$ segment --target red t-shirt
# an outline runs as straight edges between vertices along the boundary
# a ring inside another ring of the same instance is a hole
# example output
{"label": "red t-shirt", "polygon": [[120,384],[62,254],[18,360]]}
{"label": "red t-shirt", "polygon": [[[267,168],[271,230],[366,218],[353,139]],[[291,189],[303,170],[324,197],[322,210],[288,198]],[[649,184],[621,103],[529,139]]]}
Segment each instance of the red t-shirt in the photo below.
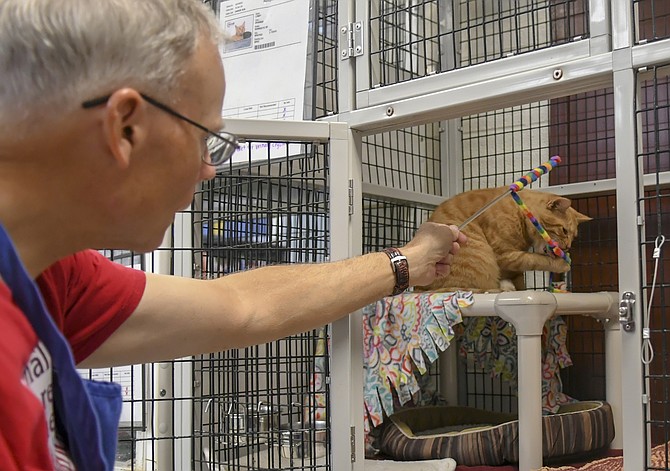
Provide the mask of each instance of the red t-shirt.
{"label": "red t-shirt", "polygon": [[[51,368],[50,355],[38,340],[29,322],[13,302],[9,288],[0,280],[0,371],[2,375],[0,382],[0,470],[40,470],[67,469],[67,463],[58,464],[61,456],[50,432],[53,428],[53,410],[51,394]],[[37,280],[48,310],[58,326],[70,343],[76,362],[80,362],[94,351],[133,313],[143,294],[146,280],[143,272],[111,262],[95,251],[84,251],[66,258],[48,268]]]}

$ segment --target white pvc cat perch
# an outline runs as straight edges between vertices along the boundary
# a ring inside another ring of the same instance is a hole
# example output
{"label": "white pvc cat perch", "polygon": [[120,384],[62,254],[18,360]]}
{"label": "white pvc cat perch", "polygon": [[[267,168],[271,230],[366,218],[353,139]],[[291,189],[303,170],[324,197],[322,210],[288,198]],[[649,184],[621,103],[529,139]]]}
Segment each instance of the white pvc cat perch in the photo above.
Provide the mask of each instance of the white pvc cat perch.
{"label": "white pvc cat perch", "polygon": [[[519,436],[519,471],[539,469],[542,465],[542,438],[541,339],[543,327],[546,321],[554,315],[584,315],[601,319],[605,329],[606,357],[606,381],[607,401],[612,407],[617,435],[611,447],[622,448],[621,389],[621,333],[618,321],[618,294],[609,292],[593,293],[552,293],[544,291],[515,291],[496,294],[475,294],[473,305],[461,309],[462,315],[468,317],[476,317],[496,315],[514,325],[518,339],[518,398]],[[456,402],[457,388],[455,349],[447,349],[441,361],[440,379],[442,392],[449,402]]]}

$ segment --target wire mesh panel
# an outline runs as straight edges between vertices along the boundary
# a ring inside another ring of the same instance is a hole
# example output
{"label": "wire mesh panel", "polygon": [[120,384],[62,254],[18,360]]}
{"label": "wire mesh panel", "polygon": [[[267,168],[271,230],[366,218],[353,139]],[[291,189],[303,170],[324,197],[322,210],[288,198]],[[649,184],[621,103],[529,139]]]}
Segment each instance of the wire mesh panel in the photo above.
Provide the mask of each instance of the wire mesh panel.
{"label": "wire mesh panel", "polygon": [[[466,319],[467,327],[457,326],[458,343],[453,347],[458,349],[458,404],[498,412],[504,412],[517,413],[518,407],[516,380],[516,373],[510,365],[506,363],[504,359],[498,363],[499,371],[492,370],[491,365],[498,360],[499,356],[492,352],[485,353],[475,351],[471,342],[467,342],[466,333],[474,319]],[[499,339],[507,348],[508,353],[512,348],[515,352],[517,347],[508,341],[512,334],[508,324],[496,316],[491,316],[486,331],[481,333],[491,338],[494,343]]]}
{"label": "wire mesh panel", "polygon": [[313,44],[313,66],[312,73],[307,75],[307,80],[313,80],[312,93],[312,119],[316,119],[333,114],[338,113],[338,70],[339,60],[338,47],[337,0],[315,0],[312,22],[314,26],[311,32]]}
{"label": "wire mesh panel", "polygon": [[467,351],[459,363],[459,404],[467,406],[491,411],[513,413],[518,413],[518,406],[517,393],[513,385],[509,382],[493,376],[474,363],[472,352]]}
{"label": "wire mesh panel", "polygon": [[523,173],[545,161],[551,156],[560,155],[564,162],[551,172],[547,178],[540,179],[532,185],[538,189],[546,186],[614,178],[615,174],[614,145],[614,118],[612,89],[606,89],[540,102],[532,103],[462,118],[464,190],[497,186],[511,183]]}
{"label": "wire mesh panel", "polygon": [[492,61],[509,56],[542,49],[588,37],[589,33],[588,14],[588,0],[526,0],[522,1],[456,0],[408,0],[392,1],[369,1],[370,21],[370,58],[371,68],[370,87],[389,85],[437,73]]}
{"label": "wire mesh panel", "polygon": [[[509,185],[525,172],[547,160],[549,156],[549,102],[540,102],[463,117],[461,121],[462,128],[463,186],[464,191],[475,189]],[[540,179],[534,184],[538,186],[547,186],[546,180]]]}
{"label": "wire mesh panel", "polygon": [[592,181],[615,178],[614,111],[614,101],[612,88],[608,88],[550,100],[550,154],[564,156],[568,165],[561,165],[559,170],[549,175],[549,182],[554,185]]}
{"label": "wire mesh panel", "polygon": [[370,86],[388,85],[432,74],[441,71],[440,58],[439,23],[438,2],[405,0],[395,1],[370,1],[370,58],[373,70]]}
{"label": "wire mesh panel", "polygon": [[[572,263],[569,275],[571,291],[589,293],[603,291],[618,292],[617,210],[615,194],[577,198],[572,198],[572,206],[580,212],[588,215],[594,219],[580,226],[578,238],[574,241],[571,249]],[[568,325],[567,348],[572,360],[572,365],[562,370],[561,375],[563,390],[567,395],[583,400],[602,399],[606,398],[605,351],[604,327],[594,318],[582,316],[570,316],[565,319]]]}
{"label": "wire mesh panel", "polygon": [[403,246],[410,241],[421,223],[428,219],[433,208],[423,207],[406,202],[388,201],[373,197],[364,197],[363,204],[363,253],[380,252],[383,248]]}
{"label": "wire mesh panel", "polygon": [[668,76],[670,72],[668,66],[658,66],[648,70],[644,69],[640,71],[640,99],[639,112],[641,120],[641,128],[639,134],[641,138],[638,157],[644,173],[654,175],[658,178],[660,173],[670,170],[670,148],[668,144],[668,130],[670,119],[670,108],[667,103],[670,92],[670,80]]}
{"label": "wire mesh panel", "polygon": [[327,350],[328,337],[325,330],[302,334],[264,345],[223,353],[204,356],[195,361],[194,370],[198,395],[194,401],[195,441],[195,462],[200,465],[197,469],[251,470],[258,469],[330,469],[330,430],[327,420],[329,409],[326,399],[329,392],[325,379],[328,375]]}
{"label": "wire mesh panel", "polygon": [[633,6],[635,15],[636,41],[639,43],[649,42],[670,37],[670,4],[664,0],[633,0]]}
{"label": "wire mesh panel", "polygon": [[592,221],[580,225],[579,234],[573,243],[571,250],[573,261],[570,272],[573,292],[618,291],[618,282],[617,223],[617,215],[616,198],[614,194],[594,196],[572,198],[572,206],[578,211],[591,217]]}
{"label": "wire mesh panel", "polygon": [[[87,379],[113,381],[122,385],[123,403],[118,438],[116,460],[115,466],[122,469],[133,469],[138,461],[138,455],[142,454],[144,441],[150,440],[150,434],[146,433],[147,429],[147,406],[151,405],[151,401],[145,401],[152,377],[147,377],[147,371],[145,365],[135,365],[126,367],[80,370],[80,374]],[[117,250],[102,250],[101,253],[111,260],[126,266],[134,267],[141,270],[146,270],[145,257],[129,251]]]}
{"label": "wire mesh panel", "polygon": [[[649,341],[645,342],[641,357],[645,368],[646,390],[649,400],[646,421],[651,433],[647,438],[652,446],[670,441],[670,366],[667,353],[670,348],[670,320],[666,313],[670,300],[670,258],[667,254],[663,239],[670,234],[670,191],[663,181],[663,175],[670,167],[670,66],[660,66],[645,70],[641,70],[638,75],[639,87],[639,99],[637,104],[640,141],[638,145],[638,167],[651,176],[650,185],[646,187],[640,202],[641,215],[645,221],[644,231],[639,250],[642,275],[643,329],[650,328]],[[667,448],[665,454],[665,468],[655,467],[646,469],[669,469]]]}
{"label": "wire mesh panel", "polygon": [[364,137],[363,142],[363,182],[387,187],[433,195],[442,195],[442,186],[440,169],[441,161],[440,126],[438,122]]}
{"label": "wire mesh panel", "polygon": [[194,237],[202,240],[202,250],[196,263],[203,277],[209,278],[236,271],[281,262],[323,261],[327,255],[327,218],[328,202],[326,197],[328,170],[325,163],[324,148],[320,145],[289,143],[255,142],[248,143],[247,162],[232,163],[227,171],[216,176],[214,180],[204,183],[202,189],[196,193],[194,225],[201,230]]}
{"label": "wire mesh panel", "polygon": [[[195,397],[194,402],[194,459],[201,469],[251,470],[256,469],[330,469],[329,386],[327,380],[329,373],[328,356],[329,334],[326,327],[263,345],[199,357],[194,362]],[[328,260],[329,232],[328,169],[327,146],[323,144],[247,142],[245,155],[234,159],[228,168],[196,192],[193,221],[196,271],[201,278],[213,278],[243,270],[279,263],[322,262]]]}

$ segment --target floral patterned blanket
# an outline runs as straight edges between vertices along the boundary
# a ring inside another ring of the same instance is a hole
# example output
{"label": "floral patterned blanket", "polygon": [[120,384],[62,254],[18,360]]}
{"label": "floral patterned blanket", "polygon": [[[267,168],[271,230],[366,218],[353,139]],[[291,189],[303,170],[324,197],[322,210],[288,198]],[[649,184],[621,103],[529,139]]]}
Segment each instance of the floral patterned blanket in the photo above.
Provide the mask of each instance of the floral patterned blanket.
{"label": "floral patterned blanket", "polygon": [[406,293],[396,296],[384,298],[376,303],[365,308],[363,312],[364,322],[365,390],[366,431],[381,424],[383,420],[383,412],[390,416],[394,411],[393,390],[397,395],[400,405],[408,403],[421,390],[416,375],[423,375],[427,370],[426,359],[430,364],[437,359],[440,352],[446,350],[454,337],[453,325],[463,322],[460,309],[473,303],[472,293],[466,292],[454,293]]}

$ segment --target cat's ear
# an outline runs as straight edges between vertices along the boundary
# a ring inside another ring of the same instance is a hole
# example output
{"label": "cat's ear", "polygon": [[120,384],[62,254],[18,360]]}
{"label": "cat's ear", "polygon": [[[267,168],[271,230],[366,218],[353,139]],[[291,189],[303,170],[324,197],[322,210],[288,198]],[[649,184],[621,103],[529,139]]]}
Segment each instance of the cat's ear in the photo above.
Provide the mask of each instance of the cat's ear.
{"label": "cat's ear", "polygon": [[565,211],[571,206],[571,202],[569,199],[562,197],[551,198],[547,203],[547,209],[554,211],[554,210],[561,211]]}
{"label": "cat's ear", "polygon": [[592,218],[585,215],[576,211],[575,210],[575,215],[577,224],[579,224],[583,222],[587,222],[592,220]]}

